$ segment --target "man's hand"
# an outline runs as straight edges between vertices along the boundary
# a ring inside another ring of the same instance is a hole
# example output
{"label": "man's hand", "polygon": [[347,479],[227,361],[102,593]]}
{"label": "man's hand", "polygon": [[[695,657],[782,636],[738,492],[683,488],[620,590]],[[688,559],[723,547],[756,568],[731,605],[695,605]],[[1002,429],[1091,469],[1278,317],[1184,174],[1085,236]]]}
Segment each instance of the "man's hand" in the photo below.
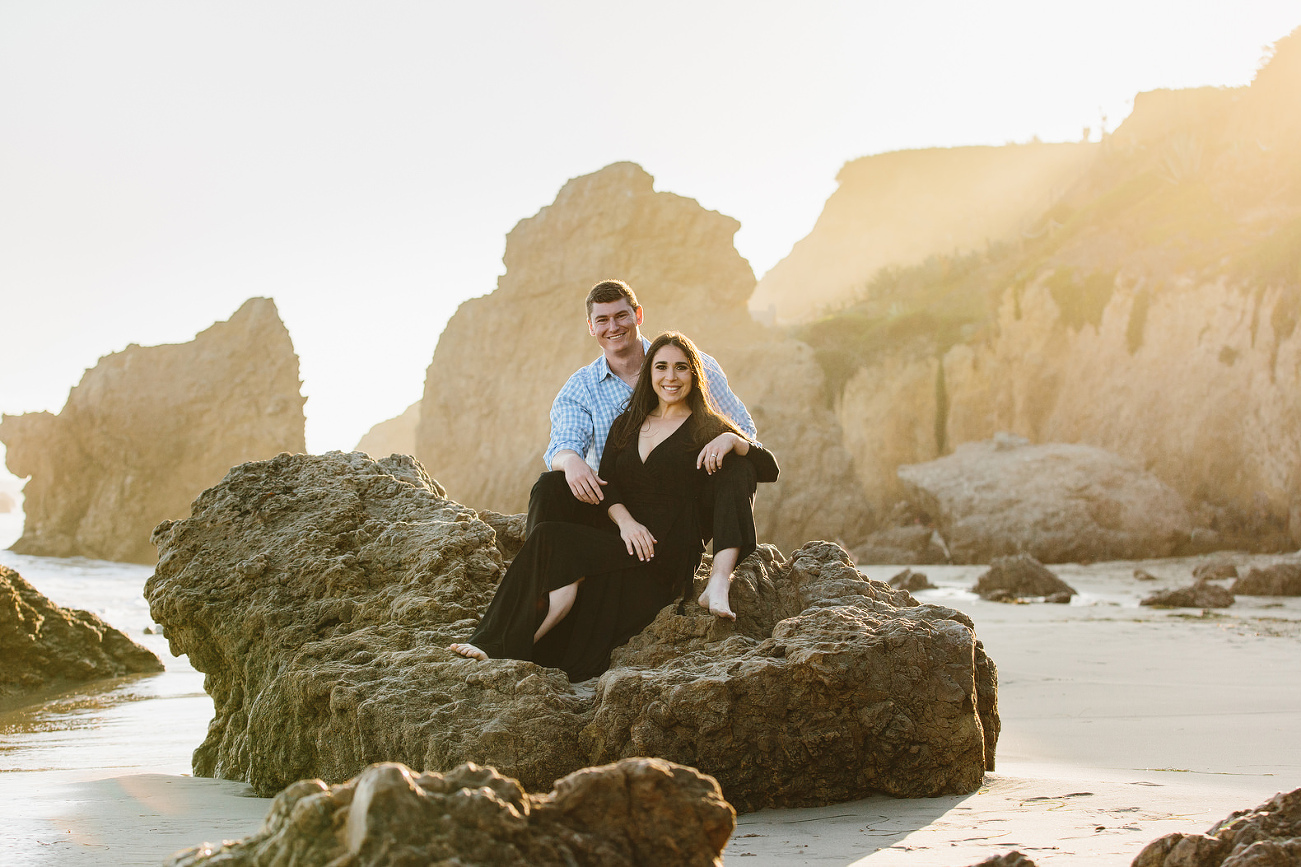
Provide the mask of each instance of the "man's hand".
{"label": "man's hand", "polygon": [[608,484],[574,451],[561,451],[552,461],[552,467],[563,469],[568,486],[575,497],[582,502],[594,505],[598,504],[605,498],[600,488]]}
{"label": "man's hand", "polygon": [[697,468],[704,468],[711,475],[720,468],[724,458],[730,451],[742,456],[748,453],[750,445],[748,440],[731,432],[724,432],[706,445],[698,455]]}

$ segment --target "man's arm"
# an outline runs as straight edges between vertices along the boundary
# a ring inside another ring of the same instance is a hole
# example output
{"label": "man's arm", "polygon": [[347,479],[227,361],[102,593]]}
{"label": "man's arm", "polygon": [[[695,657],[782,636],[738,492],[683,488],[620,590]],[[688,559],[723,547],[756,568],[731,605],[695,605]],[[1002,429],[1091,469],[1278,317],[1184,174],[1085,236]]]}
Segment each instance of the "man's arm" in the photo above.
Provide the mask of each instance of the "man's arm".
{"label": "man's arm", "polygon": [[588,403],[581,399],[582,384],[577,373],[567,381],[553,402],[550,414],[551,436],[543,459],[549,470],[564,470],[568,484],[576,499],[591,504],[597,504],[604,498],[601,488],[605,483],[587,463],[584,457],[594,442],[594,423]]}
{"label": "man's arm", "polygon": [[756,427],[748,411],[742,401],[731,391],[726,376],[717,361],[707,354],[702,353],[702,359],[705,369],[708,392],[718,410],[731,421],[751,440],[758,440]]}

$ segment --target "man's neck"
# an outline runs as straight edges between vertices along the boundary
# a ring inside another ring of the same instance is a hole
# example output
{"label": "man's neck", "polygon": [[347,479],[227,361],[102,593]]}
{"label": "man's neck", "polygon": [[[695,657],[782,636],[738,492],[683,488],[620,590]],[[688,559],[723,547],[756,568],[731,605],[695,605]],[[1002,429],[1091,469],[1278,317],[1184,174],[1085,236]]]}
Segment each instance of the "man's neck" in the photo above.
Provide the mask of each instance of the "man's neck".
{"label": "man's neck", "polygon": [[630,385],[634,385],[636,381],[645,356],[644,348],[639,340],[627,353],[616,356],[605,354],[606,361],[613,373]]}

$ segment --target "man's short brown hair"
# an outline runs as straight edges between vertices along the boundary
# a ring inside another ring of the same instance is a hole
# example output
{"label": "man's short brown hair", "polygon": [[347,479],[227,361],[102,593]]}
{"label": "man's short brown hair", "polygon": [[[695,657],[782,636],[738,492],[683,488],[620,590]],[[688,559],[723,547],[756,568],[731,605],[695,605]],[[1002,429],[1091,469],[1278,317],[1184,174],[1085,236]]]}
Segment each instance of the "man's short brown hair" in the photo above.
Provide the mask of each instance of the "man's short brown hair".
{"label": "man's short brown hair", "polygon": [[634,292],[628,284],[620,280],[609,279],[601,281],[594,285],[587,295],[586,302],[587,317],[590,321],[594,303],[607,303],[626,298],[634,310],[640,307]]}

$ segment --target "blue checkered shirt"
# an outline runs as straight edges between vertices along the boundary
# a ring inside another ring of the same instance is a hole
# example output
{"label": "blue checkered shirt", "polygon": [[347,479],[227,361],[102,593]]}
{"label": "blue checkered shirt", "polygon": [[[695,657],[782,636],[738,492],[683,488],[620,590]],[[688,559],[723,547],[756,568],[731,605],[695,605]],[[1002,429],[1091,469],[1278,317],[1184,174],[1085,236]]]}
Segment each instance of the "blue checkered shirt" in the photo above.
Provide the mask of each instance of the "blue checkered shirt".
{"label": "blue checkered shirt", "polygon": [[[543,459],[549,469],[555,455],[562,450],[570,450],[584,457],[593,468],[598,467],[611,425],[624,408],[634,389],[612,372],[603,354],[592,363],[576,371],[557,394],[550,411],[551,437]],[[715,359],[701,352],[708,392],[719,412],[733,422],[750,439],[757,439],[757,432],[751,417],[741,400],[731,391],[724,373]],[[642,336],[643,351],[650,349],[650,340]]]}

